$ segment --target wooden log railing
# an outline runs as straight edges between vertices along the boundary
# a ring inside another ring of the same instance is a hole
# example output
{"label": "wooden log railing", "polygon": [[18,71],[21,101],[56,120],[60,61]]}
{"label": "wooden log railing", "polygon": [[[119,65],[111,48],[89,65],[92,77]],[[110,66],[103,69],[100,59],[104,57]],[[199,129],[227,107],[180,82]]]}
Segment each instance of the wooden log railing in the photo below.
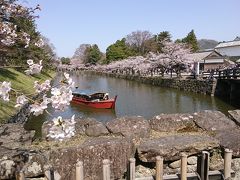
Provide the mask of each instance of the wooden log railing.
{"label": "wooden log railing", "polygon": [[202,72],[202,74],[203,78],[207,78],[209,79],[213,78],[222,79],[235,79],[240,78],[240,67],[236,67],[229,69],[217,70],[213,70],[209,72]]}
{"label": "wooden log railing", "polygon": [[[136,162],[135,158],[129,158],[129,170],[127,178],[129,180],[180,180],[178,179],[185,180],[189,179],[196,180],[194,179],[205,180],[218,179],[222,179],[222,180],[231,178],[233,172],[231,168],[232,156],[233,150],[225,149],[224,154],[224,168],[223,173],[220,171],[209,171],[209,165],[210,153],[204,150],[200,156],[199,155],[197,167],[197,172],[193,173],[187,173],[187,155],[184,153],[181,154],[181,161],[180,174],[167,175],[163,175],[163,159],[159,156],[156,157],[156,172],[155,176],[144,177],[138,178],[135,177],[135,166]],[[111,174],[110,167],[111,163],[109,159],[104,159],[102,162],[103,171],[102,178],[99,179],[108,180],[112,179]],[[76,164],[76,180],[84,180],[83,165],[84,165],[82,161],[78,161]],[[47,180],[55,180],[60,178],[54,178],[53,169],[48,169],[45,173]],[[16,180],[25,180],[24,172],[21,169],[16,175]]]}

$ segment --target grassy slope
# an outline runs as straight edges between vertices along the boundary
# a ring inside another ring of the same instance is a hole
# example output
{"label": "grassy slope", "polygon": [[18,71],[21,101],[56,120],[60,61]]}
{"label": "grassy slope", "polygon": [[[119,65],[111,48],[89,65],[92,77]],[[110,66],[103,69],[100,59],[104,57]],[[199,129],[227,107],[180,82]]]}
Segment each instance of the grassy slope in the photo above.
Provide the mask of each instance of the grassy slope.
{"label": "grassy slope", "polygon": [[[22,92],[25,94],[31,94],[35,93],[35,91],[33,87],[34,81],[37,81],[42,82],[47,79],[50,79],[54,77],[55,73],[54,71],[42,72],[41,74],[32,76],[28,76],[22,72],[16,70],[11,68],[7,68],[9,69],[0,69],[0,82],[7,81],[11,81],[12,87],[13,88]],[[4,102],[1,98],[0,101],[0,123],[6,122],[8,118],[15,114],[18,110],[18,109],[14,107],[16,101],[16,97],[12,92],[10,95],[10,102]]]}

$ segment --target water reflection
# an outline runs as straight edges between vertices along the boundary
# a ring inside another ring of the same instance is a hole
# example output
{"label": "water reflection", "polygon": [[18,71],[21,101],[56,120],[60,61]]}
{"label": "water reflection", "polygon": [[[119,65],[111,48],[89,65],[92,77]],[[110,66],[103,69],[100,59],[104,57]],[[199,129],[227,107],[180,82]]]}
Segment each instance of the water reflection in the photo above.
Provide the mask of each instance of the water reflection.
{"label": "water reflection", "polygon": [[94,109],[90,107],[88,107],[84,105],[82,105],[71,103],[70,107],[71,107],[73,113],[81,113],[81,117],[86,117],[98,119],[99,117],[104,122],[111,120],[117,117],[116,114],[115,109]]}

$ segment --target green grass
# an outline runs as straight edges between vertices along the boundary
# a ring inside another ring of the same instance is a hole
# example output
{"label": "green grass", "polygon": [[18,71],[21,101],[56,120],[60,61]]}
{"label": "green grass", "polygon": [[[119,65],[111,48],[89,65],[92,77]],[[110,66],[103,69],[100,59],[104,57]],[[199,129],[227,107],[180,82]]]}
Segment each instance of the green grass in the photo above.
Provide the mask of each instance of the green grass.
{"label": "green grass", "polygon": [[[0,68],[0,82],[7,81],[11,81],[12,88],[16,90],[20,93],[25,93],[23,94],[31,95],[35,94],[35,90],[33,86],[35,80],[36,81],[42,82],[47,79],[51,79],[54,77],[55,73],[54,71],[50,71],[42,72],[42,73],[38,75],[30,76],[26,75],[25,73],[11,68],[3,69]],[[19,109],[15,108],[16,96],[14,92],[10,93],[10,101],[8,102],[4,102],[1,98],[0,101],[0,123],[8,122],[7,121],[8,119],[19,111]]]}

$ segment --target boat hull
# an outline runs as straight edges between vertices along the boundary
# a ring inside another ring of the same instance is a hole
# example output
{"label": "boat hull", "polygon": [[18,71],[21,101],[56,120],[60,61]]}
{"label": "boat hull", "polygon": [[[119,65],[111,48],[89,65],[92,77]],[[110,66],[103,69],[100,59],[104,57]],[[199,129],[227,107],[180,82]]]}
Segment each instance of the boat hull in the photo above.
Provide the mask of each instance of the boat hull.
{"label": "boat hull", "polygon": [[100,101],[88,101],[83,98],[75,97],[72,98],[72,103],[74,103],[88,106],[89,107],[103,109],[110,109],[115,108],[115,104],[117,96],[113,99],[106,100]]}

